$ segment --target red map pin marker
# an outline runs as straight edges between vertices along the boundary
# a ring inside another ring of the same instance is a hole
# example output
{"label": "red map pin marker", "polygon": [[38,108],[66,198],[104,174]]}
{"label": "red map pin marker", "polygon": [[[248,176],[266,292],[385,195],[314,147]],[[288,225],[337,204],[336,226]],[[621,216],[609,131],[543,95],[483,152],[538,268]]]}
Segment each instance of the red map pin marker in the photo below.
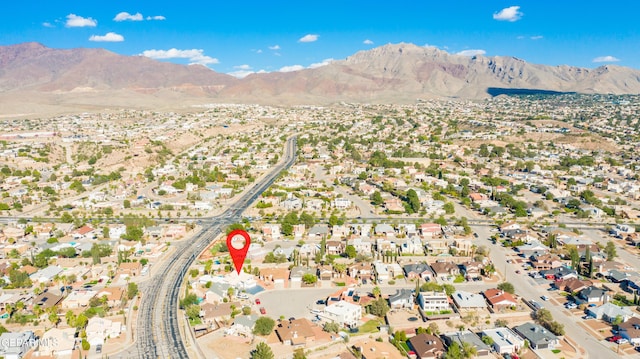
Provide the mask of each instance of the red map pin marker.
{"label": "red map pin marker", "polygon": [[250,237],[248,233],[244,230],[236,229],[229,233],[227,237],[227,246],[231,255],[236,270],[239,275],[242,267],[250,245]]}

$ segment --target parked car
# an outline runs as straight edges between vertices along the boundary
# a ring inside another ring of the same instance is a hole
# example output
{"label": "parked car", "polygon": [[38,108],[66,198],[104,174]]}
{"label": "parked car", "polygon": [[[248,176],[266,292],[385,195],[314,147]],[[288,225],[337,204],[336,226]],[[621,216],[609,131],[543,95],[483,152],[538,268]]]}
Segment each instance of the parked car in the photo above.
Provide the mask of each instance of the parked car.
{"label": "parked car", "polygon": [[255,301],[256,304],[259,305],[261,304],[261,302],[259,298],[256,298]]}
{"label": "parked car", "polygon": [[576,303],[574,302],[569,302],[565,304],[565,307],[568,309],[576,309],[578,307]]}
{"label": "parked car", "polygon": [[616,342],[621,339],[623,339],[622,337],[618,335],[614,335],[614,336],[609,337],[607,340],[611,342]]}
{"label": "parked car", "polygon": [[266,314],[266,309],[263,307],[262,307],[259,309],[261,314],[264,315]]}
{"label": "parked car", "polygon": [[621,338],[615,341],[617,342],[615,343],[620,344],[625,344],[629,342],[628,339],[624,338]]}
{"label": "parked car", "polygon": [[542,300],[546,301],[550,300],[548,299],[550,298],[545,295],[544,295],[540,297]]}

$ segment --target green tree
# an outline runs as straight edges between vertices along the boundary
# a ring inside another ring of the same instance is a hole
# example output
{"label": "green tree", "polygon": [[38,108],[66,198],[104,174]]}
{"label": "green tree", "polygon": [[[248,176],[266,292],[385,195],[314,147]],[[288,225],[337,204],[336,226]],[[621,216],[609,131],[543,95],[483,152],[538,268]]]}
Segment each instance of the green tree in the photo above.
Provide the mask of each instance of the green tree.
{"label": "green tree", "polygon": [[453,203],[452,202],[448,202],[444,204],[443,209],[444,210],[446,214],[451,214],[455,213],[455,208]]}
{"label": "green tree", "polygon": [[356,257],[357,256],[357,252],[355,247],[352,245],[347,245],[345,249],[345,253],[347,257],[352,259]]}
{"label": "green tree", "polygon": [[127,286],[127,298],[130,300],[134,298],[137,294],[138,292],[138,288],[137,284],[133,282],[129,282]]}
{"label": "green tree", "polygon": [[374,205],[380,206],[381,205],[384,203],[384,199],[383,199],[381,194],[379,191],[375,191],[371,196],[371,199]]}
{"label": "green tree", "polygon": [[122,235],[122,238],[132,241],[139,241],[141,240],[144,233],[142,229],[139,227],[135,225],[126,225],[126,230],[124,235]]}
{"label": "green tree", "polygon": [[275,326],[275,322],[272,318],[264,316],[258,318],[255,323],[253,333],[258,335],[265,336],[269,335],[272,331]]}
{"label": "green tree", "polygon": [[293,359],[307,359],[306,354],[305,356],[304,350],[303,348],[299,348],[294,351]]}
{"label": "green tree", "polygon": [[190,320],[194,320],[199,318],[200,316],[200,310],[201,310],[200,306],[196,304],[192,304],[187,307],[185,311],[187,316]]}
{"label": "green tree", "polygon": [[408,190],[406,195],[407,197],[407,201],[411,210],[415,213],[419,212],[421,207],[419,198],[415,190],[411,189],[409,190]]}
{"label": "green tree", "polygon": [[313,284],[317,282],[317,276],[313,274],[309,273],[303,275],[302,280],[304,283],[308,285]]}
{"label": "green tree", "polygon": [[381,294],[381,290],[380,287],[376,286],[372,289],[372,294],[375,298],[379,298]]}
{"label": "green tree", "polygon": [[612,241],[608,241],[604,249],[604,251],[607,256],[607,260],[609,261],[613,261],[617,256],[617,250],[615,245]]}
{"label": "green tree", "polygon": [[384,317],[390,309],[386,299],[382,298],[378,298],[377,300],[371,302],[369,306],[369,311],[370,313],[379,317]]}
{"label": "green tree", "polygon": [[338,333],[340,330],[340,326],[338,323],[331,321],[333,322],[326,322],[323,326],[323,330],[330,333]]}
{"label": "green tree", "polygon": [[497,285],[497,289],[503,290],[505,292],[512,294],[516,293],[515,292],[514,285],[509,282],[502,282]]}
{"label": "green tree", "polygon": [[267,344],[263,342],[259,342],[256,346],[256,349],[251,352],[251,359],[274,359],[275,357],[271,349]]}

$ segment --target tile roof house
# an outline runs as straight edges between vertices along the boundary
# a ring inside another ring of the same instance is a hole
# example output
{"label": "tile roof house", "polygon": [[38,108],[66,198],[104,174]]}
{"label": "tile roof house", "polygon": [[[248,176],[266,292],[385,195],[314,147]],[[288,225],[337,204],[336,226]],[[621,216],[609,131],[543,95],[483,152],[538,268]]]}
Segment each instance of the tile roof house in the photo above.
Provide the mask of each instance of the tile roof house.
{"label": "tile roof house", "polygon": [[299,318],[301,319],[289,320],[283,320],[275,327],[275,332],[282,344],[296,346],[303,346],[311,344],[315,341],[316,337],[315,331],[313,330],[314,324],[306,318]]}
{"label": "tile roof house", "polygon": [[530,322],[528,322],[521,325],[514,327],[515,332],[528,341],[532,349],[552,349],[559,345],[559,338],[548,330],[538,324]]}
{"label": "tile roof house", "polygon": [[494,288],[491,288],[482,293],[493,310],[501,310],[508,307],[517,306],[517,299],[511,294],[502,290]]}
{"label": "tile roof house", "polygon": [[408,340],[410,347],[415,351],[417,359],[430,358],[439,358],[445,353],[445,349],[444,344],[441,339],[434,335],[426,334],[418,334]]}
{"label": "tile roof house", "polygon": [[575,278],[569,278],[569,279],[561,281],[556,282],[555,281],[553,285],[557,288],[565,291],[569,293],[573,293],[578,292],[588,287],[593,285],[593,282],[589,280],[582,280]]}
{"label": "tile roof house", "polygon": [[451,282],[456,276],[460,274],[460,270],[457,264],[450,262],[435,262],[430,265],[434,273],[437,280],[445,282]]}

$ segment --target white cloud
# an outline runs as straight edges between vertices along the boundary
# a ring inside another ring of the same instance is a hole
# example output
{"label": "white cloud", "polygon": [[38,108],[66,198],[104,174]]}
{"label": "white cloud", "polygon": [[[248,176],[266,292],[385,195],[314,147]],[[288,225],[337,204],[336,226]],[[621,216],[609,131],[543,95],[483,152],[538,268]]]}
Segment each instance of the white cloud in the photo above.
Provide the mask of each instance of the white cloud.
{"label": "white cloud", "polygon": [[297,40],[300,42],[306,43],[310,42],[314,42],[318,40],[319,36],[320,35],[314,34],[308,34]]}
{"label": "white cloud", "polygon": [[275,44],[277,45],[271,46],[267,47],[271,50],[279,50],[281,49],[279,45]]}
{"label": "white cloud", "polygon": [[146,20],[157,20],[159,21],[166,20],[166,17],[161,15],[158,15],[154,16],[147,16]]}
{"label": "white cloud", "polygon": [[512,6],[505,8],[498,12],[493,14],[493,19],[500,21],[505,21],[514,22],[518,20],[522,17],[523,13],[519,11],[520,7],[521,6]]}
{"label": "white cloud", "polygon": [[234,66],[233,68],[235,69],[242,70],[250,70],[252,67],[251,66],[247,64],[243,64],[243,65]]}
{"label": "white cloud", "polygon": [[539,35],[535,35],[537,36],[531,36],[530,39],[533,40],[538,40],[543,39],[543,36]]}
{"label": "white cloud", "polygon": [[369,39],[365,39],[363,42],[363,44],[370,45],[374,44],[374,42],[373,41]]}
{"label": "white cloud", "polygon": [[141,21],[144,19],[141,13],[137,13],[132,15],[127,12],[120,12],[115,16],[113,20],[117,22],[128,21]]}
{"label": "white cloud", "polygon": [[174,48],[167,50],[146,50],[140,55],[155,59],[188,59],[190,64],[199,64],[204,65],[215,64],[220,63],[218,59],[214,58],[204,55],[204,51],[200,49],[181,50]]}
{"label": "white cloud", "polygon": [[54,28],[55,26],[49,22],[43,22],[42,25],[44,27],[50,28]]}
{"label": "white cloud", "polygon": [[278,71],[281,72],[290,72],[302,70],[304,69],[304,66],[298,65],[294,65],[290,66],[285,66],[279,69]]}
{"label": "white cloud", "polygon": [[525,38],[526,37],[521,35],[516,37],[518,38],[516,39],[521,40]]}
{"label": "white cloud", "polygon": [[317,63],[313,63],[308,67],[312,69],[328,65],[335,60],[332,58],[328,58],[330,59],[326,59],[321,62]]}
{"label": "white cloud", "polygon": [[103,35],[92,35],[89,39],[89,41],[100,42],[120,42],[124,41],[124,37],[122,35],[112,32],[108,32],[107,34]]}
{"label": "white cloud", "polygon": [[592,61],[596,63],[605,62],[617,62],[621,60],[613,56],[607,55],[609,56],[602,56],[594,58]]}
{"label": "white cloud", "polygon": [[486,54],[486,51],[481,49],[471,49],[467,50],[464,50],[457,53],[457,55],[468,56],[473,56],[482,55]]}
{"label": "white cloud", "polygon": [[67,20],[65,26],[68,27],[94,27],[97,25],[97,21],[89,17],[90,18],[85,18],[74,14],[70,14],[66,16]]}

